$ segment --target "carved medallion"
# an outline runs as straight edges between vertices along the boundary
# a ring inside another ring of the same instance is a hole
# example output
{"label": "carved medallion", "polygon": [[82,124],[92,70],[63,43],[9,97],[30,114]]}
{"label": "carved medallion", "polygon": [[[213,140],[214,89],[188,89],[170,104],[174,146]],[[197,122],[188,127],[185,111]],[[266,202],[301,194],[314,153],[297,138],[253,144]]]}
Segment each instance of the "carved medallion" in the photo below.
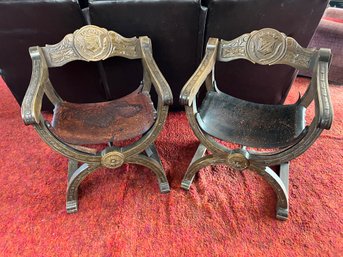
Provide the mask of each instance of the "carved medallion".
{"label": "carved medallion", "polygon": [[80,56],[89,61],[98,61],[106,58],[110,53],[112,49],[112,44],[111,39],[107,30],[93,25],[87,25],[78,30],[74,32],[74,45],[76,49]]}
{"label": "carved medallion", "polygon": [[102,156],[101,163],[104,166],[108,168],[116,168],[121,166],[124,162],[124,156],[123,154],[119,152],[113,151],[114,152],[109,152]]}
{"label": "carved medallion", "polygon": [[234,169],[239,170],[243,170],[249,167],[249,162],[248,160],[243,154],[239,153],[233,153],[235,154],[230,154],[227,159],[228,163],[229,166]]}
{"label": "carved medallion", "polygon": [[247,53],[250,59],[255,62],[261,64],[272,64],[282,58],[285,53],[286,47],[286,36],[283,34],[273,29],[268,28],[262,29],[258,31],[252,32],[247,44]]}

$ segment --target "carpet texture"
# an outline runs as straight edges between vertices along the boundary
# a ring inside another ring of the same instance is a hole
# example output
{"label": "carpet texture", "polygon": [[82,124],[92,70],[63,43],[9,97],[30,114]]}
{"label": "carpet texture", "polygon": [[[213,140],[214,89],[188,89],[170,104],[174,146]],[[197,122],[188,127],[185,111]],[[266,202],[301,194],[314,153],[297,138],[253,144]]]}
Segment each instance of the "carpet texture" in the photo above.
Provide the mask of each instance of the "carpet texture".
{"label": "carpet texture", "polygon": [[[170,193],[163,195],[159,193],[156,178],[150,170],[138,166],[126,165],[116,170],[102,169],[92,174],[81,184],[79,194],[79,213],[68,215],[65,210],[65,198],[67,167],[67,160],[50,149],[38,136],[32,127],[25,127],[20,116],[20,109],[2,80],[0,80],[0,148],[1,154],[0,177],[0,256],[192,256],[339,256],[343,253],[342,180],[343,138],[343,87],[330,86],[335,112],[335,119],[331,131],[323,133],[320,139],[304,154],[291,163],[290,182],[290,216],[288,221],[282,222],[275,219],[275,194],[265,181],[251,171],[235,172],[224,166],[216,166],[204,169],[199,172],[189,192],[179,189],[181,179],[197,147],[197,141],[192,132],[183,113],[171,113],[165,126],[156,143],[172,189]],[[298,91],[304,91],[307,79],[297,79],[290,93],[289,101],[295,101]]]}
{"label": "carpet texture", "polygon": [[[329,72],[329,78],[332,83],[343,84],[343,25],[343,9],[339,8],[330,8],[332,7],[326,9],[325,13],[318,26],[315,33],[312,38],[309,44],[308,48],[327,48],[331,49],[332,55],[332,60]],[[310,71],[300,71],[299,74],[306,76],[310,76]]]}

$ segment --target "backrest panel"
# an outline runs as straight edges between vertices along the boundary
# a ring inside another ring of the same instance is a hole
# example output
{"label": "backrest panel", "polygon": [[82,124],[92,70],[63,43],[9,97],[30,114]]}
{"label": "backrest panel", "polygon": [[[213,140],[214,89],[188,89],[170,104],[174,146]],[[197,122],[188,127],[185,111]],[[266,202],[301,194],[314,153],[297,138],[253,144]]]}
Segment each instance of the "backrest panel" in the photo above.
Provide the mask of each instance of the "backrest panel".
{"label": "backrest panel", "polygon": [[274,29],[269,28],[265,28],[260,30],[245,34],[237,38],[230,41],[221,40],[219,48],[218,59],[220,61],[226,62],[238,59],[246,59],[253,63],[264,65],[285,64],[293,67],[297,69],[311,69],[314,63],[316,55],[315,49],[307,49],[302,47],[292,38]]}
{"label": "backrest panel", "polygon": [[48,65],[48,67],[58,67],[75,60],[92,61],[97,61],[104,60],[110,57],[117,56],[133,59],[141,58],[141,54],[139,46],[139,40],[136,38],[125,38],[113,31],[108,31],[105,29],[92,25],[88,25],[76,30],[73,34],[69,34],[64,37],[62,41],[54,45],[47,45],[42,48]]}

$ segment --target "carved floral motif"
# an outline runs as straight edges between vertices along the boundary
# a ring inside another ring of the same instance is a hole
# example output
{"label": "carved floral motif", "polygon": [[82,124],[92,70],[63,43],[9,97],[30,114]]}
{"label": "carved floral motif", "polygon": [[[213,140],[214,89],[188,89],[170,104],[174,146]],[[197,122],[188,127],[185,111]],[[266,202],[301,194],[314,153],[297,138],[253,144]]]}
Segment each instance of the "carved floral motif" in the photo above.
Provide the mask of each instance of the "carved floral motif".
{"label": "carved floral motif", "polygon": [[245,57],[246,55],[246,44],[249,37],[249,34],[245,34],[245,35],[231,41],[226,42],[223,46],[222,57],[225,58],[232,58]]}
{"label": "carved floral motif", "polygon": [[72,61],[73,60],[77,60],[79,57],[74,51],[72,47],[73,41],[73,37],[70,33],[69,35],[65,36],[63,40],[59,43],[54,45],[50,45],[46,47],[48,50],[48,59],[51,63],[55,63],[55,66],[61,66],[68,62]]}

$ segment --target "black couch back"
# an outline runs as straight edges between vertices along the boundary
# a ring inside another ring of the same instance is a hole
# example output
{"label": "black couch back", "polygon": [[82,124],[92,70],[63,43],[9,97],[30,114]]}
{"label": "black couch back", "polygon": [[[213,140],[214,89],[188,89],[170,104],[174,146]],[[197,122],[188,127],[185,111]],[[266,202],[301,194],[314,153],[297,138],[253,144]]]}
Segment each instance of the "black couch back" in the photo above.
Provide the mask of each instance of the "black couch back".
{"label": "black couch back", "polygon": [[[19,104],[21,104],[30,80],[32,68],[31,59],[28,52],[28,47],[37,45],[42,46],[46,44],[54,44],[62,40],[65,35],[72,32],[85,24],[83,16],[78,4],[72,1],[61,0],[59,1],[0,1],[0,15],[1,19],[0,26],[0,64],[1,74]],[[50,69],[50,78],[56,90],[61,96],[69,101],[78,102],[84,102],[101,101],[105,100],[105,96],[96,67],[94,63],[78,62],[73,62],[59,68]],[[44,100],[43,109],[51,109],[51,105]]]}
{"label": "black couch back", "polygon": [[[151,38],[153,47],[153,54],[157,64],[171,87],[174,95],[174,110],[180,109],[178,102],[178,96],[183,86],[195,70],[201,59],[202,48],[203,44],[204,26],[203,21],[205,17],[201,8],[200,2],[196,0],[185,0],[181,1],[165,0],[156,1],[152,0],[146,0],[144,1],[96,1],[90,2],[89,7],[90,20],[91,24],[97,25],[117,32],[126,37],[141,36],[146,35]],[[107,78],[111,96],[114,98],[120,97],[136,89],[142,77],[142,69],[139,61],[134,62],[130,60],[118,58],[110,58],[103,63]]]}
{"label": "black couch back", "polygon": [[[284,0],[280,1],[266,0],[159,0],[128,0],[124,1],[110,0],[102,1],[90,1],[88,12],[91,23],[117,32],[126,37],[146,35],[152,39],[153,53],[157,63],[172,88],[174,99],[172,110],[183,110],[177,101],[182,87],[199,65],[208,37],[217,37],[230,40],[244,33],[265,27],[275,28],[293,37],[304,46],[308,44],[327,5],[328,0]],[[43,1],[35,0],[28,1],[20,0],[16,1],[0,1],[0,72],[20,105],[28,86],[31,74],[31,62],[28,52],[29,46],[52,44],[59,42],[65,34],[70,33],[87,23],[77,2],[69,0],[47,0]],[[140,62],[118,58],[112,58],[105,61],[99,66],[94,63],[72,62],[60,68],[50,69],[51,79],[59,94],[70,102],[96,102],[120,97],[136,89],[142,77],[142,70]],[[241,60],[228,63],[219,63],[216,67],[216,74],[220,89],[234,96],[261,103],[282,103],[286,96],[295,75],[294,70],[281,65],[270,67],[259,66]],[[44,102],[43,109],[48,110],[50,106]],[[88,6],[87,1],[81,1],[82,6]]]}

